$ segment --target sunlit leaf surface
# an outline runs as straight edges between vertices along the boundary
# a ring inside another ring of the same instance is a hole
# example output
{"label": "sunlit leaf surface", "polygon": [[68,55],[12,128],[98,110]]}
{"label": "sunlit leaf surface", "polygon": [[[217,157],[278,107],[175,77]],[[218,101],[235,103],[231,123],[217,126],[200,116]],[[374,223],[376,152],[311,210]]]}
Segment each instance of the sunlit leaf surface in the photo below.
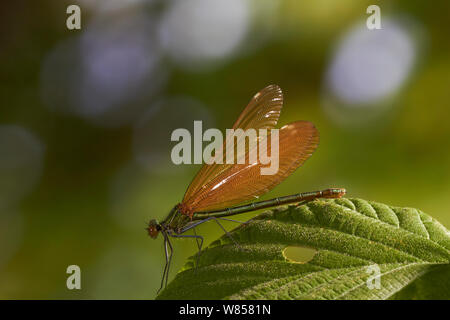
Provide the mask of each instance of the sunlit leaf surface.
{"label": "sunlit leaf surface", "polygon": [[[450,283],[448,275],[450,256],[450,232],[438,222],[418,209],[396,207],[359,199],[337,199],[333,200],[318,200],[299,206],[282,207],[262,214],[232,231],[231,235],[241,244],[241,248],[235,246],[227,236],[218,239],[202,252],[198,269],[193,268],[195,257],[191,257],[186,265],[164,291],[159,294],[158,299],[346,299],[433,298],[448,299],[450,295]],[[282,253],[287,246],[301,246],[317,249],[315,256],[306,263],[300,263],[287,259]],[[379,289],[375,284],[373,268],[379,268],[380,274]]]}

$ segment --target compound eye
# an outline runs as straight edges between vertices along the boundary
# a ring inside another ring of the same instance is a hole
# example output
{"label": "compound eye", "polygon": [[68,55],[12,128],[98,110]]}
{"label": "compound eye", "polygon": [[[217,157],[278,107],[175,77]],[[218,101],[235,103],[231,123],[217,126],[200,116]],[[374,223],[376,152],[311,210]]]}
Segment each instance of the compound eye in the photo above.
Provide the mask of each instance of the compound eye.
{"label": "compound eye", "polygon": [[149,226],[147,230],[150,237],[154,239],[157,238],[158,234],[159,234],[159,230],[154,226]]}

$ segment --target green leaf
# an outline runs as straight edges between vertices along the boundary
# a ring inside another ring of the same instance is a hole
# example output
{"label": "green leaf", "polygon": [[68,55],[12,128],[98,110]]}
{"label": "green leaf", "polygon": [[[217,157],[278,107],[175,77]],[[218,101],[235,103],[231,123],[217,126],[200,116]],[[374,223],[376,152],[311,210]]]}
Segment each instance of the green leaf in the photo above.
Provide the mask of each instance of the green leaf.
{"label": "green leaf", "polygon": [[[162,299],[394,299],[425,298],[450,299],[450,232],[434,219],[417,209],[395,207],[359,199],[334,199],[330,200],[316,200],[300,206],[280,207],[262,214],[229,233],[241,246],[236,246],[226,235],[215,241],[201,253],[198,269],[193,268],[196,256],[191,257],[185,266],[168,286],[157,298]],[[285,258],[284,249],[293,246],[312,248],[318,251],[308,263],[299,263]],[[376,284],[374,270],[380,272],[380,288],[369,285]]]}

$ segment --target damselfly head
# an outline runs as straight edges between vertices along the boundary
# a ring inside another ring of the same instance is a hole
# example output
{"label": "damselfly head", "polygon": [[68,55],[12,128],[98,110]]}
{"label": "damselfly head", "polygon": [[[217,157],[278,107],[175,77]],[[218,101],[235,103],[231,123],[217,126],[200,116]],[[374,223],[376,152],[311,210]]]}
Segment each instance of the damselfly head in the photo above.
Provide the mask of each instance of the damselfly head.
{"label": "damselfly head", "polygon": [[156,239],[159,233],[162,229],[162,228],[158,221],[154,219],[151,219],[149,223],[147,228],[146,229],[148,233],[151,238]]}

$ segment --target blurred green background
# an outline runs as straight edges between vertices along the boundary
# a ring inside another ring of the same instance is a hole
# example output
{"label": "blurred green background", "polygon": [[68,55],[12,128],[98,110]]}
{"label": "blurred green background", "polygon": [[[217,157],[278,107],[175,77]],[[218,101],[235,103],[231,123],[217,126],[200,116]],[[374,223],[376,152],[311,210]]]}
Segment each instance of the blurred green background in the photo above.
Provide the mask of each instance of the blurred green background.
{"label": "blurred green background", "polygon": [[[150,218],[162,219],[182,197],[198,166],[192,165],[175,166],[170,160],[170,133],[176,128],[193,129],[193,120],[204,120],[204,127],[229,128],[254,94],[268,84],[278,84],[284,91],[284,106],[279,125],[298,120],[308,120],[314,122],[321,134],[320,147],[305,165],[263,198],[268,198],[335,186],[347,188],[349,197],[359,197],[392,205],[417,207],[450,227],[450,128],[448,124],[450,91],[450,2],[331,0],[306,1],[292,0],[183,0],[177,1],[113,0],[47,1],[9,1],[2,4],[0,33],[0,298],[74,299],[155,298],[164,264],[162,239],[150,240],[144,229]],[[171,278],[196,249],[194,241],[177,240]],[[66,289],[66,267],[73,264],[81,266],[82,290]],[[81,30],[68,30],[66,9],[69,4],[78,4],[82,10]],[[372,3],[381,7],[381,30],[368,30],[366,9]],[[223,234],[216,225],[204,225],[197,231],[205,236],[208,243]]]}

